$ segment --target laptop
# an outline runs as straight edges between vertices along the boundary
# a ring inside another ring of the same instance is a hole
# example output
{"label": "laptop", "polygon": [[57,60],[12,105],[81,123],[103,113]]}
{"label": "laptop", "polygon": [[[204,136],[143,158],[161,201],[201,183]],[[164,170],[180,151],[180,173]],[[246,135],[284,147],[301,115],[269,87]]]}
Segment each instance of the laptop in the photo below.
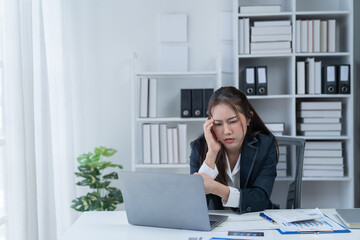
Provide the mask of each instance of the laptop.
{"label": "laptop", "polygon": [[336,211],[339,217],[344,224],[349,228],[360,228],[360,208],[351,208],[347,209],[336,209]]}
{"label": "laptop", "polygon": [[193,230],[210,231],[223,222],[229,217],[226,216],[213,214],[209,216],[207,206],[203,180],[200,175],[162,173],[127,172],[119,172],[120,188],[123,196],[128,223],[135,225]]}

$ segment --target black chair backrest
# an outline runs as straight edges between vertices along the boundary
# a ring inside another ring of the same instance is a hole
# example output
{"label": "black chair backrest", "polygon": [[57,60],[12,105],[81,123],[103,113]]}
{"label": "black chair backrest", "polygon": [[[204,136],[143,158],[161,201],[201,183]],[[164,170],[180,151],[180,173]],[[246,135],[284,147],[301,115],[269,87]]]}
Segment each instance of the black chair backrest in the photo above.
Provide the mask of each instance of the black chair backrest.
{"label": "black chair backrest", "polygon": [[286,206],[287,209],[291,209],[300,208],[301,206],[301,193],[302,181],[303,165],[304,157],[305,141],[303,138],[283,136],[276,136],[277,141],[279,146],[293,146],[296,148],[296,152],[295,159],[296,157],[295,166],[295,178],[293,182],[291,182],[289,188],[287,197]]}

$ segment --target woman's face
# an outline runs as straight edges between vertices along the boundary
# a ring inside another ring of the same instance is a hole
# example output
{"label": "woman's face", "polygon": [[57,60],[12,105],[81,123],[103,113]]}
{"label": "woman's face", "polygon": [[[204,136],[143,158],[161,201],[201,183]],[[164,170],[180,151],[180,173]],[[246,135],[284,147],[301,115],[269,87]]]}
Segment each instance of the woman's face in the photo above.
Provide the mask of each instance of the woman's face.
{"label": "woman's face", "polygon": [[247,125],[251,120],[247,120],[243,113],[235,112],[234,113],[233,109],[226,104],[218,104],[211,109],[211,113],[214,123],[213,130],[217,138],[224,146],[226,150],[230,150],[235,151],[240,150],[247,130]]}

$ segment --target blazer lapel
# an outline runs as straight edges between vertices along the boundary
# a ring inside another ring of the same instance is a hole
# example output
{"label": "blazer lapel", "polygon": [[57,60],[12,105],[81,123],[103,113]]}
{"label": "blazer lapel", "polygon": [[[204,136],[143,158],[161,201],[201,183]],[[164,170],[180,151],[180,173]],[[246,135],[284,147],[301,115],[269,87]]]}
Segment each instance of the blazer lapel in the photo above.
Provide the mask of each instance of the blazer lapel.
{"label": "blazer lapel", "polygon": [[247,136],[246,136],[243,144],[241,153],[240,170],[240,187],[242,188],[246,188],[250,176],[254,165],[258,150],[258,147],[254,146],[254,144],[258,141],[256,137],[251,140],[249,140]]}

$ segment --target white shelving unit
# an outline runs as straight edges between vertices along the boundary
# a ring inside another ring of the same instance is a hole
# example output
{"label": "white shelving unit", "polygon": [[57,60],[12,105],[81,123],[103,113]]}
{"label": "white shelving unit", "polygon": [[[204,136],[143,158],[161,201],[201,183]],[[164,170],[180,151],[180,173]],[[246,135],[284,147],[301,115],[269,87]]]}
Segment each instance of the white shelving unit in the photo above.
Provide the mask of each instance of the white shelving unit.
{"label": "white shelving unit", "polygon": [[[135,54],[134,59],[134,78],[132,82],[132,91],[133,95],[132,108],[132,171],[157,171],[176,172],[189,173],[189,158],[191,149],[189,143],[187,146],[186,160],[187,164],[143,164],[142,149],[142,125],[145,123],[166,123],[168,127],[174,127],[179,123],[187,123],[187,144],[196,138],[202,133],[202,128],[205,118],[180,118],[180,89],[212,88],[215,90],[223,85],[221,67],[220,58],[216,58],[216,70],[206,71],[172,72],[155,72],[141,71],[138,65],[138,60]],[[157,79],[157,118],[139,118],[139,95],[140,91],[139,80],[142,77],[154,78]],[[228,81],[232,84],[232,76]]]}
{"label": "white shelving unit", "polygon": [[[302,208],[322,207],[349,208],[354,206],[354,121],[353,117],[354,105],[354,98],[353,49],[353,0],[262,0],[233,0],[234,22],[234,55],[235,69],[233,85],[239,87],[239,73],[249,66],[267,66],[268,82],[268,96],[252,96],[248,97],[262,119],[266,122],[285,122],[285,135],[297,136],[296,126],[297,122],[296,115],[296,104],[303,101],[341,101],[343,112],[341,121],[342,125],[342,135],[335,137],[303,137],[307,140],[334,140],[341,141],[343,146],[344,166],[344,177],[311,177],[303,178]],[[288,54],[254,55],[250,54],[244,55],[239,55],[238,46],[238,23],[240,18],[250,18],[250,26],[253,21],[276,20],[290,20],[292,27],[292,53]],[[331,95],[326,94],[316,95],[296,95],[296,62],[304,59],[307,57],[313,57],[317,60],[321,60],[323,64],[350,64],[351,94]],[[336,19],[336,53],[296,53],[295,21],[304,19]],[[239,14],[239,6],[247,6],[249,5],[281,5],[281,12],[273,13],[263,13]],[[276,199],[276,195],[284,196],[280,192],[285,190],[287,182],[285,177],[282,181],[277,182],[272,196]]]}

